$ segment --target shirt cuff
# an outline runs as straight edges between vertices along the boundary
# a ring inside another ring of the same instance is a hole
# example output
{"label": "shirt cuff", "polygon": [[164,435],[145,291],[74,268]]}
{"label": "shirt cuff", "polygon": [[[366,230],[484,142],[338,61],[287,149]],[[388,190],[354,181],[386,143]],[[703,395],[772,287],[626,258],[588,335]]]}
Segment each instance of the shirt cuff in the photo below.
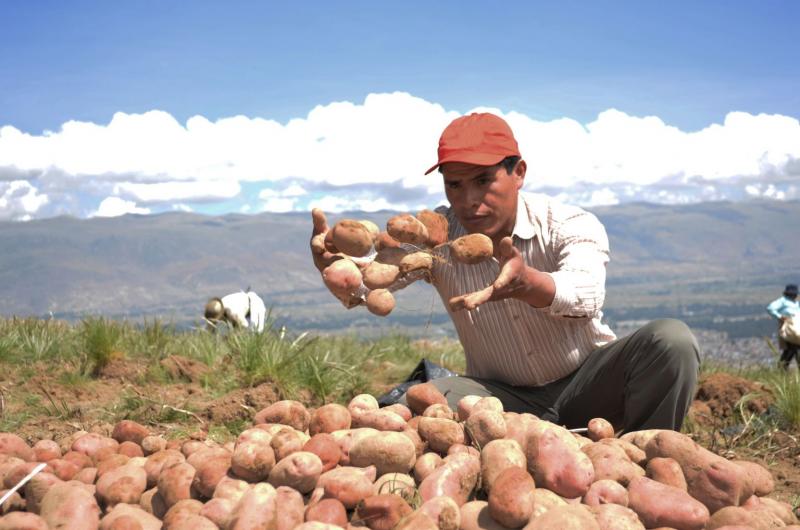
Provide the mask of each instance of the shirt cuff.
{"label": "shirt cuff", "polygon": [[550,306],[540,309],[554,316],[568,315],[577,303],[577,297],[575,289],[571,282],[564,278],[560,274],[548,273],[554,281],[555,287],[555,294]]}

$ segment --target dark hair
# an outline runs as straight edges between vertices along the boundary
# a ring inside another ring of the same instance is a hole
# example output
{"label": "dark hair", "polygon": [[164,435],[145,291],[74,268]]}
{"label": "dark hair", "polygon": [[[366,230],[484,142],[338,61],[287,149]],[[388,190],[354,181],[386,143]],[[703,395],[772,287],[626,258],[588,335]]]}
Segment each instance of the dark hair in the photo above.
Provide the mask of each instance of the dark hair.
{"label": "dark hair", "polygon": [[[508,156],[495,165],[501,165],[505,169],[508,174],[511,174],[514,170],[517,164],[521,160],[521,156]],[[438,168],[438,170],[441,174],[442,171],[441,164]]]}

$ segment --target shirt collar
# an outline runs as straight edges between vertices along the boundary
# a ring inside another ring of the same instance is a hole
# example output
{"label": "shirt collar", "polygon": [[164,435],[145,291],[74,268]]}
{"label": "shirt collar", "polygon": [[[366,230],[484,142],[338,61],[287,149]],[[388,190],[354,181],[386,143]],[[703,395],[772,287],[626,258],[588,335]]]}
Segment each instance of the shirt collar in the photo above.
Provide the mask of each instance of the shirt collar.
{"label": "shirt collar", "polygon": [[532,239],[534,236],[536,231],[529,214],[527,206],[522,193],[518,193],[517,202],[517,209],[515,225],[511,235],[524,240]]}

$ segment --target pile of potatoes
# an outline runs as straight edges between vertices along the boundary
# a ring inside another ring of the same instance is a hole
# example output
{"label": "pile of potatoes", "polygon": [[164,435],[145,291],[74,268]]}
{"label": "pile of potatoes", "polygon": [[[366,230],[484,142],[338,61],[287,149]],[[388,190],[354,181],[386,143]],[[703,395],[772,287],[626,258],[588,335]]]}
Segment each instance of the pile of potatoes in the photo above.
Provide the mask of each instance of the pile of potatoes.
{"label": "pile of potatoes", "polygon": [[449,256],[462,263],[471,264],[479,263],[493,255],[493,244],[490,238],[482,234],[469,234],[448,243],[448,221],[442,214],[428,210],[423,210],[415,215],[400,214],[388,219],[386,230],[382,233],[372,221],[347,219],[337,222],[333,228],[312,238],[311,249],[316,254],[331,253],[339,257],[322,271],[323,281],[330,291],[340,298],[345,299],[354,295],[364,286],[370,291],[366,296],[366,307],[372,313],[379,316],[386,316],[395,308],[395,298],[388,288],[403,278],[408,283],[421,279],[429,279],[435,259],[443,259],[441,249],[447,247]]}
{"label": "pile of potatoes", "polygon": [[505,413],[496,397],[465,396],[454,412],[434,386],[426,383],[410,388],[406,406],[397,404],[380,409],[374,396],[359,394],[348,405],[328,404],[311,411],[297,401],[279,401],[255,414],[254,425],[226,444],[193,440],[170,440],[151,434],[146,427],[129,420],[116,424],[111,437],[80,431],[61,441],[40,440],[31,447],[15,434],[0,433],[0,482],[10,489],[42,461],[48,465],[2,505],[0,530],[93,529],[118,530],[229,530],[440,529],[444,530],[511,529],[761,529],[781,527],[800,529],[790,506],[767,497],[774,487],[770,473],[756,463],[727,460],[706,450],[681,433],[663,430],[638,431],[616,438],[611,425],[603,419],[590,420],[585,437],[529,414]]}

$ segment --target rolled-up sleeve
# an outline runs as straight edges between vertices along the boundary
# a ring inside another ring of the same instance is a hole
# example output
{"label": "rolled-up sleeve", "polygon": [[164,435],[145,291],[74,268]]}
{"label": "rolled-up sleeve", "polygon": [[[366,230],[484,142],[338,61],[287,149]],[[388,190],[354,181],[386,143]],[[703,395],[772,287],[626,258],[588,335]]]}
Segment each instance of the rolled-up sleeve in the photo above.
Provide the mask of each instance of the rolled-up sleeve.
{"label": "rolled-up sleeve", "polygon": [[551,240],[557,259],[557,269],[550,274],[555,284],[555,295],[548,312],[554,316],[581,318],[594,318],[603,306],[605,295],[606,266],[609,261],[609,244],[605,228],[594,215],[585,211],[577,210],[561,219],[551,219]]}

